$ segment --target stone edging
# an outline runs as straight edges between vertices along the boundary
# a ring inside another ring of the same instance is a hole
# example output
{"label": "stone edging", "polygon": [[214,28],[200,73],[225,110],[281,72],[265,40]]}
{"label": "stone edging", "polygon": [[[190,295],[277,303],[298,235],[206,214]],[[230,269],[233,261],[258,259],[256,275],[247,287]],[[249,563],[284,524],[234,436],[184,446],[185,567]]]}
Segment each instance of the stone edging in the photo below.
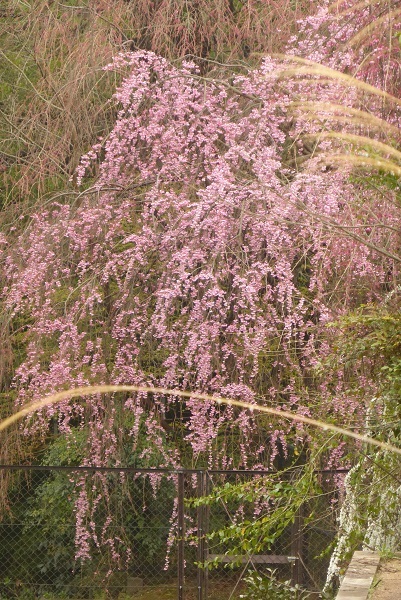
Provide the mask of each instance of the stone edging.
{"label": "stone edging", "polygon": [[380,556],[378,552],[360,551],[356,551],[353,555],[351,562],[347,570],[335,600],[367,600],[372,583],[380,561]]}

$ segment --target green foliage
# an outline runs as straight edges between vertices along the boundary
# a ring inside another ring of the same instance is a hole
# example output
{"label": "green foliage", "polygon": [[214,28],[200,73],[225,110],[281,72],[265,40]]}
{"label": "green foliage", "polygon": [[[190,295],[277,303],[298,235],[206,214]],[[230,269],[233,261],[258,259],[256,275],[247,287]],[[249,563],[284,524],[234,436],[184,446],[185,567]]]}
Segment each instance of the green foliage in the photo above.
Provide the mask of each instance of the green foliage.
{"label": "green foliage", "polygon": [[[73,508],[74,484],[65,473],[58,472],[38,486],[33,497],[28,501],[21,543],[24,552],[29,552],[24,561],[28,573],[33,577],[37,572],[45,579],[50,579],[56,588],[66,584],[71,579],[75,564],[74,523]],[[37,548],[37,553],[31,556],[32,548]]]}
{"label": "green foliage", "polygon": [[[273,548],[275,543],[285,531],[294,521],[297,512],[306,499],[312,495],[318,493],[318,485],[312,473],[307,468],[305,473],[295,474],[283,482],[283,473],[255,478],[248,482],[237,484],[226,483],[220,487],[216,488],[209,496],[191,501],[193,506],[210,505],[219,505],[223,507],[229,504],[233,513],[239,515],[229,523],[215,524],[214,531],[208,535],[209,544],[213,546],[213,553],[218,552],[237,556],[266,553]],[[263,507],[259,516],[255,518],[255,509],[258,505]],[[207,567],[219,566],[219,560],[216,560]]]}
{"label": "green foliage", "polygon": [[86,430],[82,429],[74,429],[69,436],[63,435],[57,436],[49,446],[41,462],[45,466],[72,466],[81,464],[84,457],[88,434]]}
{"label": "green foliage", "polygon": [[[333,352],[326,364],[331,368],[341,368],[358,373],[368,372],[371,379],[376,387],[374,401],[370,402],[371,398],[366,399],[369,404],[369,411],[368,426],[378,436],[384,436],[389,442],[396,442],[401,431],[396,425],[397,420],[401,417],[401,413],[398,399],[401,388],[401,312],[398,306],[398,298],[399,292],[398,287],[394,293],[388,294],[386,301],[380,306],[372,305],[364,305],[357,310],[348,314],[338,322],[330,325],[337,328],[336,342],[333,346]],[[358,386],[358,381],[349,380],[347,385],[351,388]]]}
{"label": "green foliage", "polygon": [[266,575],[255,572],[250,572],[248,576],[244,578],[247,588],[245,593],[241,594],[241,598],[245,600],[303,600],[309,597],[309,594],[298,585],[292,585],[290,581],[282,582],[277,579],[277,570],[268,569]]}
{"label": "green foliage", "polygon": [[[91,561],[82,562],[75,559],[76,548],[76,503],[83,484],[86,488],[89,503],[93,508],[93,516],[96,520],[96,534],[100,539],[102,534],[121,537],[120,549],[131,548],[134,567],[145,572],[153,570],[158,564],[161,573],[165,562],[166,542],[170,526],[170,518],[176,493],[174,483],[164,477],[155,488],[154,483],[145,477],[135,478],[131,475],[122,478],[120,473],[111,472],[100,476],[89,472],[51,469],[53,470],[33,472],[31,477],[15,479],[9,499],[13,512],[4,517],[0,534],[0,557],[3,567],[0,577],[0,597],[3,589],[8,598],[21,596],[17,581],[25,581],[26,594],[31,593],[35,598],[38,589],[45,590],[50,583],[54,592],[66,593],[70,597],[84,593],[87,586],[103,586],[102,581],[111,564],[115,572],[108,584],[117,590],[125,590],[129,564],[119,573],[119,566],[110,557],[107,544],[100,547],[93,544]],[[75,429],[69,435],[55,436],[40,462],[45,466],[80,466],[87,451],[88,431],[84,429]],[[143,437],[135,452],[126,448],[126,465],[157,466],[160,462],[160,450],[156,449],[140,459],[141,454],[146,447],[146,441]],[[112,531],[107,532],[105,523],[110,512],[114,518]],[[125,422],[126,428],[133,425],[129,422]]]}

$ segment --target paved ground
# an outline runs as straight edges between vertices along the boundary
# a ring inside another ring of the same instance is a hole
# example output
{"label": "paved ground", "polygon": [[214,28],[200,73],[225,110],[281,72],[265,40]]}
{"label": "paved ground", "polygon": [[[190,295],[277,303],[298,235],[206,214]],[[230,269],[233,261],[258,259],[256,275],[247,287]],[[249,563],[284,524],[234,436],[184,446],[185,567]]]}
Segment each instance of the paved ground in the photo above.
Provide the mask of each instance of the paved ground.
{"label": "paved ground", "polygon": [[369,597],[369,600],[401,600],[401,558],[393,558],[386,561],[382,559],[375,578],[375,585]]}

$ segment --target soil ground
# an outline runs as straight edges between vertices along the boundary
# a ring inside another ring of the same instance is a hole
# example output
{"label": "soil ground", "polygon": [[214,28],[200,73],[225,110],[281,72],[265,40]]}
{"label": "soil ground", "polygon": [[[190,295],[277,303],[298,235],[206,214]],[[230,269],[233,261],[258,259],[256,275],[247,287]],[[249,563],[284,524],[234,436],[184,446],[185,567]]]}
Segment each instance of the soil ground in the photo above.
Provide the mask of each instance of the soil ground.
{"label": "soil ground", "polygon": [[[132,596],[132,600],[177,600],[177,585],[159,585],[161,586],[148,587],[144,587],[143,591],[139,592]],[[213,600],[239,600],[240,590],[232,596],[233,588],[233,584],[229,585],[219,584],[221,585],[214,585],[209,592],[209,597]],[[188,585],[187,583],[185,590],[185,600],[197,600],[198,596],[196,585]],[[120,600],[127,600],[129,599],[125,596]]]}
{"label": "soil ground", "polygon": [[401,557],[381,561],[378,571],[376,575],[373,588],[369,596],[369,600],[400,600],[401,596]]}

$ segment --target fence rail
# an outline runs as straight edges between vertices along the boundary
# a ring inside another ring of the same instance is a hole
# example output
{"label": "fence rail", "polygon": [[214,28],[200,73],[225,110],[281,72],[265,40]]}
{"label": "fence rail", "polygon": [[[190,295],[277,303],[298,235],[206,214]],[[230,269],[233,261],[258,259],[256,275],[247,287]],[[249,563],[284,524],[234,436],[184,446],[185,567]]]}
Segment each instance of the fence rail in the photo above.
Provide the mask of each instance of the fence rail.
{"label": "fence rail", "polygon": [[[335,516],[330,505],[336,493],[336,478],[346,471],[319,471],[324,492],[298,511],[293,524],[285,529],[271,547],[268,543],[259,554],[232,556],[226,542],[213,534],[244,517],[244,509],[238,501],[194,505],[189,499],[206,497],[225,483],[238,483],[266,475],[266,471],[220,470],[208,471],[197,469],[180,470],[158,469],[4,465],[0,467],[0,479],[8,472],[7,493],[0,516],[0,600],[100,600],[104,598],[146,600],[226,600],[239,598],[244,589],[244,579],[249,571],[266,572],[266,567],[275,567],[279,578],[303,585],[310,590],[318,592],[324,582],[329,556],[324,552],[335,534]],[[319,515],[320,522],[305,517],[305,513]],[[204,567],[216,562],[214,569]]]}

